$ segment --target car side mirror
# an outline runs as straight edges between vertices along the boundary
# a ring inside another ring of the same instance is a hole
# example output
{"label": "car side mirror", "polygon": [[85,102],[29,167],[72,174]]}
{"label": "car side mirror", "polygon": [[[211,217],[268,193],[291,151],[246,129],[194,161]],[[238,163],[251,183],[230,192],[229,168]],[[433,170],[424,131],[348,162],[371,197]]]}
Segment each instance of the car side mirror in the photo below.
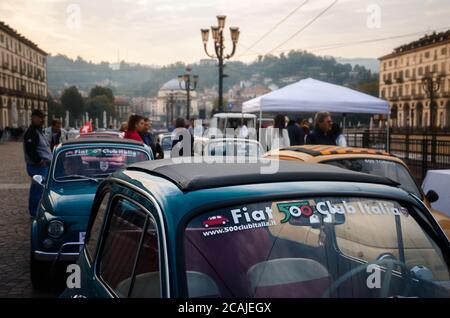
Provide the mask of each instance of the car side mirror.
{"label": "car side mirror", "polygon": [[439,200],[439,195],[433,190],[429,190],[426,195],[426,199],[427,199],[429,203],[433,203]]}
{"label": "car side mirror", "polygon": [[33,182],[40,185],[40,186],[44,186],[44,177],[41,175],[34,175],[32,178]]}

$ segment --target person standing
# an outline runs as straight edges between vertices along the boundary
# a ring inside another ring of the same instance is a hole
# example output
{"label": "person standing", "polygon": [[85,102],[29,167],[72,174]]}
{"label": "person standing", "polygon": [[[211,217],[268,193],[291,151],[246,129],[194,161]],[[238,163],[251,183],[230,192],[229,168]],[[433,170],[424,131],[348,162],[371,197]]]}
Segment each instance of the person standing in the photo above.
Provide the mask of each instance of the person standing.
{"label": "person standing", "polygon": [[287,128],[291,146],[303,145],[304,143],[305,136],[303,130],[298,123],[294,120],[289,120]]}
{"label": "person standing", "polygon": [[347,147],[347,142],[342,130],[342,129],[339,124],[335,123],[333,123],[332,126],[331,133],[335,140],[337,146]]}
{"label": "person standing", "polygon": [[153,153],[155,159],[162,159],[163,155],[163,152],[157,141],[155,137],[151,131],[151,126],[152,128],[151,122],[149,118],[145,117],[144,120],[144,127],[142,132],[138,132],[143,141],[143,143],[150,147]]}
{"label": "person standing", "polygon": [[52,150],[58,145],[68,140],[67,132],[62,128],[62,124],[60,120],[58,119],[53,119],[52,122],[51,127],[47,127],[44,131],[45,134],[49,142],[51,150]]}
{"label": "person standing", "polygon": [[269,150],[281,149],[290,146],[290,141],[288,132],[286,128],[286,123],[284,115],[278,114],[274,119],[274,123],[273,127],[268,127],[267,130],[266,142],[267,140]]}
{"label": "person standing", "polygon": [[318,145],[336,145],[336,141],[331,133],[332,121],[331,116],[329,112],[318,112],[315,116],[315,126],[308,136],[306,142],[307,144]]}
{"label": "person standing", "polygon": [[190,140],[190,156],[194,156],[194,138],[193,136],[186,127],[186,120],[182,118],[177,118],[175,122],[175,128],[172,133],[172,154],[180,156],[186,156],[185,152],[183,151],[185,146],[188,145],[183,141],[185,136],[189,136]]}
{"label": "person standing", "polygon": [[125,133],[124,138],[126,139],[130,139],[138,141],[143,143],[143,141],[139,133],[143,132],[145,126],[144,117],[143,117],[139,115],[130,115],[128,123],[128,127]]}
{"label": "person standing", "polygon": [[[31,178],[35,175],[40,175],[44,178],[47,178],[49,166],[52,159],[52,154],[48,140],[44,134],[43,129],[45,115],[41,110],[35,109],[31,115],[31,124],[25,132],[23,142],[25,162],[26,162],[27,173]],[[29,192],[29,201],[28,205],[29,213],[32,217],[36,216],[38,205],[43,192],[43,187],[32,180]]]}

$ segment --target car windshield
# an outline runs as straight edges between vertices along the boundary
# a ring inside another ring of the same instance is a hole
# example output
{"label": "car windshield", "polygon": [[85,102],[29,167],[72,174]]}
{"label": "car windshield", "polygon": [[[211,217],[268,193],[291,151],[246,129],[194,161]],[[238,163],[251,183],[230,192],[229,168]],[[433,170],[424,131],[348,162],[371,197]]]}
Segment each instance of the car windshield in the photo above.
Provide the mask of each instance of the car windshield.
{"label": "car windshield", "polygon": [[221,209],[198,215],[188,223],[184,233],[184,255],[188,297],[354,297],[358,298],[387,297],[450,297],[450,283],[448,262],[441,250],[410,213],[416,207],[406,207],[395,201],[345,197],[323,197],[297,200],[261,202]]}
{"label": "car windshield", "polygon": [[261,156],[263,152],[261,146],[258,142],[242,141],[229,140],[225,141],[216,141],[210,142],[207,146],[206,153],[210,156],[236,156],[253,157],[257,157]]}
{"label": "car windshield", "polygon": [[82,179],[92,178],[96,179],[105,177],[119,169],[137,162],[149,160],[148,154],[141,150],[113,147],[96,147],[92,148],[84,148],[65,150],[58,154],[54,172],[54,179],[57,181],[68,181]]}
{"label": "car windshield", "polygon": [[386,177],[399,183],[402,189],[419,197],[422,197],[421,191],[418,188],[412,177],[406,168],[401,164],[397,162],[389,160],[385,160],[365,158],[359,158],[355,159],[342,159],[323,162],[324,163],[333,165],[350,170]]}
{"label": "car windshield", "polygon": [[167,136],[164,136],[161,141],[161,147],[163,151],[170,151],[172,147],[172,142],[171,135]]}

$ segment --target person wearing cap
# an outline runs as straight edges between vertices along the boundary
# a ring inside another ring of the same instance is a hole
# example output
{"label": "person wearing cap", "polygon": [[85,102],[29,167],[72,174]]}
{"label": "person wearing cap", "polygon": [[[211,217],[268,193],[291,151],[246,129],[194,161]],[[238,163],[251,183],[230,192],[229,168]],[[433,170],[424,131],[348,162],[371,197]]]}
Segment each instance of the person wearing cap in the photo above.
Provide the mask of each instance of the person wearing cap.
{"label": "person wearing cap", "polygon": [[[28,176],[32,177],[35,175],[40,175],[46,178],[48,174],[49,165],[52,159],[52,154],[49,142],[43,131],[45,115],[41,110],[35,109],[31,115],[31,123],[24,135],[23,146],[24,144],[24,154]],[[42,186],[32,181],[29,193],[29,212],[32,217],[35,216],[37,209],[43,190]]]}

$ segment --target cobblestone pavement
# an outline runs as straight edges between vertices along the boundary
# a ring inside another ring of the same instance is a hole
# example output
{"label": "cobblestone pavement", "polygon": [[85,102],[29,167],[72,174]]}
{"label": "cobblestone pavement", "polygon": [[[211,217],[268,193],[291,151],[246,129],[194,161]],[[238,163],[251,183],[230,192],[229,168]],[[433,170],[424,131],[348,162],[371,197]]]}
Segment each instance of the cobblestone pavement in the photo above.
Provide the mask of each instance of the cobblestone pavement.
{"label": "cobblestone pavement", "polygon": [[55,297],[55,294],[39,292],[34,290],[31,284],[29,273],[30,233],[30,228],[31,220],[28,214],[27,209],[28,191],[30,179],[26,173],[22,150],[22,143],[18,142],[2,142],[0,145],[0,207],[1,211],[0,222],[0,297],[16,297],[20,298],[35,297]]}

